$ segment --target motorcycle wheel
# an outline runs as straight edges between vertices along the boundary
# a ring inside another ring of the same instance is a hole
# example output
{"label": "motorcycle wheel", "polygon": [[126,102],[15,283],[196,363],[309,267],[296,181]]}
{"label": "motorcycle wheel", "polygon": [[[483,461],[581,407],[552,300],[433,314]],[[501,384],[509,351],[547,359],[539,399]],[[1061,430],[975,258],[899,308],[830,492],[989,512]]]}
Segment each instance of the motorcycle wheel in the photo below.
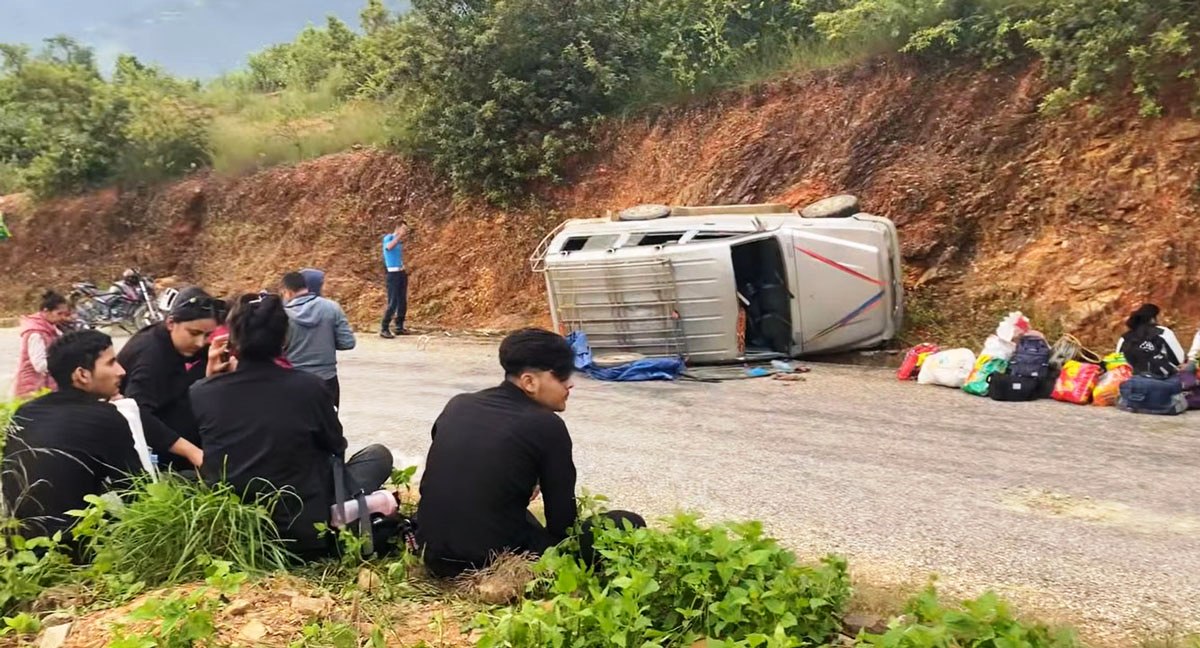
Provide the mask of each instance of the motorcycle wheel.
{"label": "motorcycle wheel", "polygon": [[136,309],[128,318],[121,321],[118,325],[121,329],[132,335],[149,325],[156,323],[148,307],[143,304]]}

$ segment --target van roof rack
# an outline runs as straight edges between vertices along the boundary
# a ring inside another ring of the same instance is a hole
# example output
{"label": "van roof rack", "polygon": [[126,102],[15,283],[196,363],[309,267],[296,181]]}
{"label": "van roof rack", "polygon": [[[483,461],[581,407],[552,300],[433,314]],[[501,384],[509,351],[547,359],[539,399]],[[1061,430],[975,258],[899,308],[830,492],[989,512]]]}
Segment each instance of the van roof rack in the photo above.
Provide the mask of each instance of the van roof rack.
{"label": "van roof rack", "polygon": [[795,213],[790,205],[778,203],[765,203],[761,204],[727,205],[701,206],[672,206],[670,216],[696,216],[719,215],[747,215],[784,214]]}

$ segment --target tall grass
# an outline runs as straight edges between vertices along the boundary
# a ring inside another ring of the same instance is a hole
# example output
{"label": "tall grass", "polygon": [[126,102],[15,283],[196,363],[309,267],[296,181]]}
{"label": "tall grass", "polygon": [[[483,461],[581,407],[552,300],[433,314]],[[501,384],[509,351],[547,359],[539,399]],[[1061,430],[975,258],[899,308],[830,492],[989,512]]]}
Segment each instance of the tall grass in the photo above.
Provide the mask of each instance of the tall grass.
{"label": "tall grass", "polygon": [[382,105],[370,100],[347,104],[331,112],[314,114],[277,112],[261,119],[249,117],[261,108],[246,113],[224,114],[215,119],[210,132],[210,144],[213,167],[217,172],[232,174],[243,173],[281,164],[291,164],[360,146],[384,146],[391,138],[393,119]]}
{"label": "tall grass", "polygon": [[94,563],[100,571],[132,575],[150,585],[178,583],[203,577],[206,567],[216,561],[227,561],[238,570],[251,573],[284,570],[293,560],[281,540],[270,515],[282,496],[278,493],[252,503],[243,501],[229,484],[210,486],[169,475],[157,483],[140,478],[130,490],[121,494],[125,504],[117,507],[100,497],[89,496],[90,508],[81,512],[73,534],[85,542],[85,548],[95,556]]}

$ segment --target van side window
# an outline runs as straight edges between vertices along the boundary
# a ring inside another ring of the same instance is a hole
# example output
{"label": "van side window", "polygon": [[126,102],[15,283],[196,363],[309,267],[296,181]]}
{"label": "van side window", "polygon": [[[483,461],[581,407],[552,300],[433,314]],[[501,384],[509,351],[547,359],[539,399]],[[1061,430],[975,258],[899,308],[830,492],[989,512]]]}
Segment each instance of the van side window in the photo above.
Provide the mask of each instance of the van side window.
{"label": "van side window", "polygon": [[631,236],[627,244],[629,246],[652,246],[676,244],[687,232],[654,232],[656,233],[635,234]]}

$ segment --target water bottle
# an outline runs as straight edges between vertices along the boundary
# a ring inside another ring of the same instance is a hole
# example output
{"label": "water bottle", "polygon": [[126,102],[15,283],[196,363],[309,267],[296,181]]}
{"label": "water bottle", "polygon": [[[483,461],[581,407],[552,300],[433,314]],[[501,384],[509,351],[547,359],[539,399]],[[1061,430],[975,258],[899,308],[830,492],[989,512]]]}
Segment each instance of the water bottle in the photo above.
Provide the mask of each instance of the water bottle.
{"label": "water bottle", "polygon": [[[376,513],[386,516],[394,514],[398,509],[398,503],[394,495],[386,490],[379,490],[365,497],[368,515]],[[332,526],[341,528],[361,517],[357,498],[344,503],[345,519],[341,516],[338,505],[331,506],[330,520]]]}
{"label": "water bottle", "polygon": [[772,360],[771,364],[774,369],[781,372],[787,373],[791,373],[795,370],[792,364],[788,362],[776,359],[777,360]]}

